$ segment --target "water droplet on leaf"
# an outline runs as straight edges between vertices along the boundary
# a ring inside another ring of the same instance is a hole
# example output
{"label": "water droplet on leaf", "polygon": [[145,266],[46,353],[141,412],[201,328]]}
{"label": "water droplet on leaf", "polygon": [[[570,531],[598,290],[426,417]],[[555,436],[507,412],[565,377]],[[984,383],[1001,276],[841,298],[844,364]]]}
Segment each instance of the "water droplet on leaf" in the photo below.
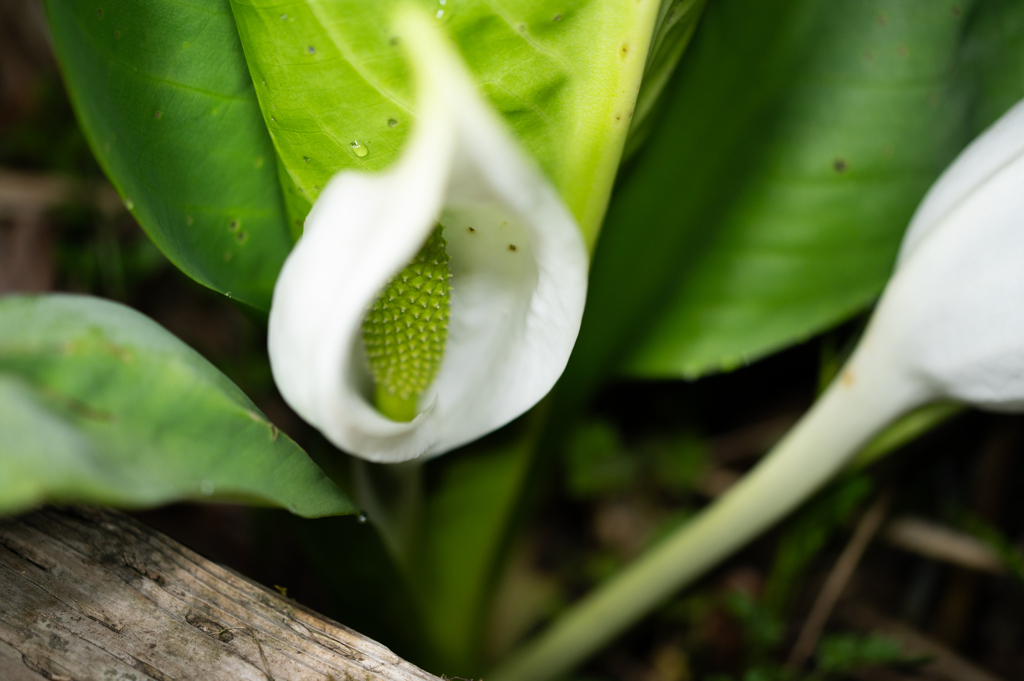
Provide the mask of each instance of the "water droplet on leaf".
{"label": "water droplet on leaf", "polygon": [[368,152],[367,148],[359,143],[357,140],[353,140],[350,144],[350,146],[357,157],[362,158],[367,156]]}

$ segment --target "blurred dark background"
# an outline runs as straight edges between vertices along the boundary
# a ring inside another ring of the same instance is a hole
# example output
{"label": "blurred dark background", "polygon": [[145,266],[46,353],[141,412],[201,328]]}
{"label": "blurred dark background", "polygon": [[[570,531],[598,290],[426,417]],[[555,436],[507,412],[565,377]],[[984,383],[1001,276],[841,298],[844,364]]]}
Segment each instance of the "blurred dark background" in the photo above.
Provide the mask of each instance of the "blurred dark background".
{"label": "blurred dark background", "polygon": [[[988,678],[1024,679],[1024,489],[1020,454],[1024,444],[1021,418],[963,412],[883,461],[837,480],[795,515],[636,626],[580,671],[580,678],[671,681],[707,678],[779,679],[811,609],[873,508],[885,518],[847,580],[840,582],[839,602],[823,631],[813,636],[813,678],[982,680]],[[809,405],[863,322],[855,321],[751,366],[694,382],[619,382],[604,389],[553,465],[542,469],[530,507],[524,509],[495,589],[486,638],[487,654],[494,660],[716,496],[763,455]],[[106,182],[75,122],[49,43],[41,6],[32,0],[0,0],[0,294],[69,291],[116,299],[144,312],[200,352],[238,384],[276,424],[310,450],[322,451],[323,443],[281,401],[270,376],[262,321],[181,275],[152,245]],[[345,594],[360,573],[333,565],[308,547],[354,537],[349,555],[371,572],[382,556],[358,547],[374,545],[373,528],[352,518],[305,522],[280,512],[225,505],[183,504],[134,514],[200,552],[384,642],[416,662],[417,650]],[[366,587],[371,598],[398,587],[379,575]]]}

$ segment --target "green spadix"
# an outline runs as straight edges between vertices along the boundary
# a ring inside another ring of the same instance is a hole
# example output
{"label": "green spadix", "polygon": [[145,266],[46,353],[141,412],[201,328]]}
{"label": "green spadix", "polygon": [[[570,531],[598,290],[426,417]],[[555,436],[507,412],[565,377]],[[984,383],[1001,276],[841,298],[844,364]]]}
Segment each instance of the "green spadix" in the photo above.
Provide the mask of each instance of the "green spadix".
{"label": "green spadix", "polygon": [[437,375],[444,353],[449,317],[449,259],[442,234],[442,227],[438,225],[414,260],[388,283],[363,321],[362,330],[367,357],[375,384],[374,402],[380,412],[395,421],[411,421],[416,416],[418,399]]}

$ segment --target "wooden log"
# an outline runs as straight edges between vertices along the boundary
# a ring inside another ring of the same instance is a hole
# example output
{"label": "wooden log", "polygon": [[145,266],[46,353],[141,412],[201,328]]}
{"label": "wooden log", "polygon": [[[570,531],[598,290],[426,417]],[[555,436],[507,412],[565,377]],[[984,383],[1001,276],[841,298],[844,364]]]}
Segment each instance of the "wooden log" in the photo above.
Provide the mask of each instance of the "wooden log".
{"label": "wooden log", "polygon": [[169,538],[120,513],[104,509],[50,508],[0,521],[0,679],[7,681],[216,681],[435,681],[439,679],[398,658],[389,649],[221,566],[207,560]]}

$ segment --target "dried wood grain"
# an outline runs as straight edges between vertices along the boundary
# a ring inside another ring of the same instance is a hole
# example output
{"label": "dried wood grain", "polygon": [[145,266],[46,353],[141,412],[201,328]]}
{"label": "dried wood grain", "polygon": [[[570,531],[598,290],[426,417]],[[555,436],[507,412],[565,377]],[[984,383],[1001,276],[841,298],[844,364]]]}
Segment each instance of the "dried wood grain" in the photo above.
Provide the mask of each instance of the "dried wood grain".
{"label": "dried wood grain", "polygon": [[0,520],[0,679],[13,681],[49,679],[53,681],[172,681],[228,679],[242,681],[438,681],[435,677],[398,658],[387,648],[309,610],[198,555],[165,536],[120,513],[107,510],[68,508],[42,510],[16,518]]}

